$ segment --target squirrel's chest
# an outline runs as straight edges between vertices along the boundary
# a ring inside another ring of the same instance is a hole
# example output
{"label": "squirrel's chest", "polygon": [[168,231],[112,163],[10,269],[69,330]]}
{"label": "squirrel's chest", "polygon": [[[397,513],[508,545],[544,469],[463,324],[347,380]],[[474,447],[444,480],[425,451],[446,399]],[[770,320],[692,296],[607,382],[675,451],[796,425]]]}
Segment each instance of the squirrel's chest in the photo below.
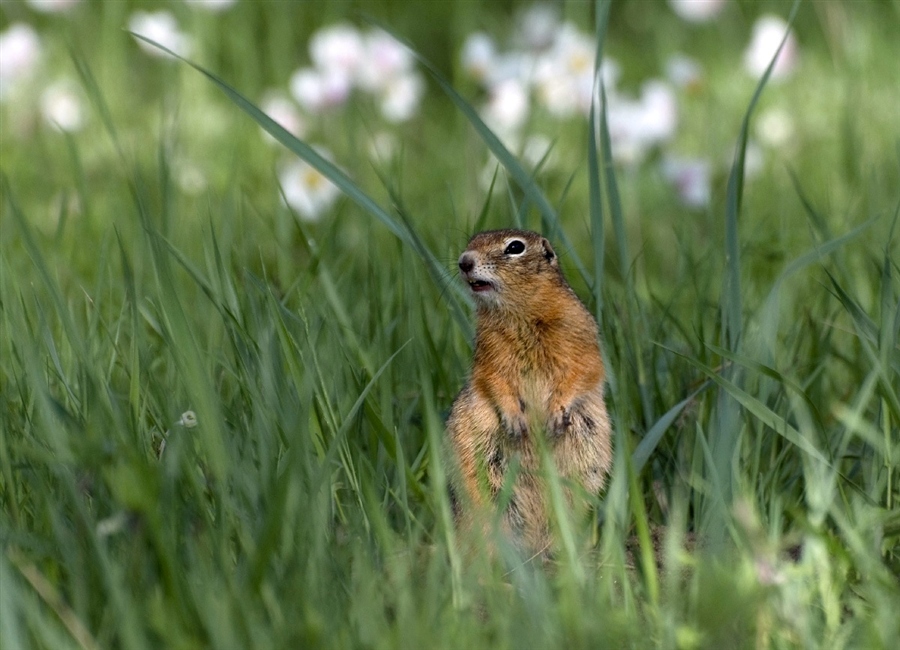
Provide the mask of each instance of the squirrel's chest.
{"label": "squirrel's chest", "polygon": [[539,370],[523,372],[518,379],[517,391],[523,404],[526,415],[544,420],[549,414],[549,404],[554,388],[554,378]]}
{"label": "squirrel's chest", "polygon": [[516,345],[500,345],[476,355],[474,373],[477,383],[490,386],[487,392],[494,394],[510,393],[524,405],[524,409],[535,414],[539,414],[546,410],[551,396],[561,379],[561,372],[565,375],[565,364],[549,349],[533,339],[524,342],[518,341]]}
{"label": "squirrel's chest", "polygon": [[476,348],[474,363],[475,369],[488,372],[497,375],[501,380],[538,385],[545,383],[560,365],[559,351],[554,349],[552,342],[546,338],[522,338],[510,336],[498,337],[480,341]]}

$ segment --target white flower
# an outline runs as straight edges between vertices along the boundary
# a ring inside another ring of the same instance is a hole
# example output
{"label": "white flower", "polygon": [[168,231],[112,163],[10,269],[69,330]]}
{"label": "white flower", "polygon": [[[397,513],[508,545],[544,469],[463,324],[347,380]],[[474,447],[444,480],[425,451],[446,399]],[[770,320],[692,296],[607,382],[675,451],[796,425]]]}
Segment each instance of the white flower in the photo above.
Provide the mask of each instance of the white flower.
{"label": "white flower", "polygon": [[341,23],[318,30],[310,39],[309,48],[311,59],[315,66],[321,70],[332,72],[337,71],[350,80],[356,76],[358,67],[364,56],[364,50],[362,38],[357,30],[353,26]]}
{"label": "white flower", "polygon": [[184,194],[191,196],[198,196],[206,190],[208,183],[206,175],[201,167],[191,162],[190,161],[176,161],[174,168],[174,177],[178,186]]}
{"label": "white flower", "polygon": [[[260,109],[294,136],[301,137],[305,134],[306,126],[295,104],[287,97],[279,92],[270,91],[263,98],[260,104]],[[264,136],[271,142],[275,142],[274,138],[264,131]]]}
{"label": "white flower", "polygon": [[311,113],[317,113],[323,110],[343,105],[349,97],[352,87],[352,82],[345,72],[336,68],[321,71],[311,68],[302,68],[294,73],[289,83],[291,94],[305,110]]}
{"label": "white flower", "polygon": [[374,30],[364,37],[364,54],[357,68],[357,80],[361,88],[369,92],[383,92],[392,81],[408,72],[413,66],[413,54],[408,48],[392,36],[381,30]]}
{"label": "white flower", "polygon": [[315,113],[347,102],[355,84],[376,95],[382,115],[390,122],[403,122],[414,115],[424,92],[424,80],[413,69],[414,55],[399,41],[382,30],[374,30],[362,37],[352,26],[340,24],[319,31],[311,40],[310,53],[315,67],[298,70],[290,81],[291,93],[305,110]]}
{"label": "white flower", "polygon": [[[192,410],[188,410],[175,422],[173,426],[177,427],[179,426],[185,429],[192,429],[196,427],[198,423],[196,415]],[[158,459],[161,460],[166,449],[168,437],[170,436],[170,431],[168,430],[163,434],[158,451]]]}
{"label": "white flower", "polygon": [[759,18],[754,25],[751,40],[744,54],[744,65],[746,70],[755,77],[761,77],[772,60],[787,31],[788,33],[784,45],[772,70],[771,79],[778,79],[786,76],[795,68],[797,56],[797,43],[793,31],[789,32],[787,23],[775,15],[766,15]]}
{"label": "white flower", "polygon": [[391,80],[381,95],[380,108],[383,117],[390,122],[397,123],[408,120],[415,114],[425,90],[424,80],[418,73],[409,72]]}
{"label": "white flower", "polygon": [[113,515],[103,519],[98,522],[96,528],[96,534],[100,539],[108,537],[120,532],[126,528],[129,522],[128,513],[121,511]]}
{"label": "white flower", "polygon": [[483,32],[475,32],[467,37],[463,44],[461,55],[462,68],[477,81],[482,82],[486,80],[496,55],[496,47],[492,38]]}
{"label": "white flower", "polygon": [[703,77],[703,70],[700,64],[695,60],[687,56],[680,54],[675,54],[668,58],[665,65],[667,79],[678,88],[683,88],[690,89],[699,87],[702,83]]}
{"label": "white flower", "polygon": [[678,121],[677,104],[673,91],[666,83],[652,79],[644,84],[640,100],[632,100],[616,95],[607,97],[607,116],[614,157],[621,162],[628,164],[637,164],[651,147],[666,142],[674,136]]}
{"label": "white flower", "polygon": [[685,20],[692,22],[705,22],[710,20],[720,13],[725,4],[725,0],[669,0],[669,5],[678,16]]}
{"label": "white flower", "polygon": [[289,82],[289,86],[291,94],[304,109],[315,114],[324,107],[324,92],[321,74],[312,68],[300,68],[292,76]]}
{"label": "white flower", "polygon": [[185,428],[189,429],[193,428],[197,426],[198,422],[196,415],[192,410],[188,410],[182,414],[181,418],[174,425],[179,425]]}
{"label": "white flower", "polygon": [[628,99],[613,97],[607,97],[606,111],[607,115],[607,122],[611,140],[612,152],[614,159],[627,165],[635,165],[641,162],[645,156],[648,145],[643,136],[643,129],[645,117],[643,108],[639,102]]}
{"label": "white flower", "polygon": [[538,66],[537,99],[553,116],[560,118],[569,117],[575,113],[578,104],[574,90],[569,78],[555,74],[545,66]]}
{"label": "white flower", "polygon": [[659,143],[667,141],[675,135],[678,119],[676,98],[670,86],[664,82],[656,80],[652,80],[645,83],[642,88],[641,104],[644,114],[644,138],[653,143]]}
{"label": "white flower", "polygon": [[[157,43],[182,56],[187,56],[190,52],[191,47],[189,38],[180,31],[177,21],[172,14],[166,11],[151,12],[135,11],[129,19],[129,30]],[[158,57],[172,57],[169,54],[142,40],[137,39],[138,45],[148,54]]]}
{"label": "white flower", "polygon": [[466,73],[482,85],[488,88],[502,82],[512,79],[528,84],[537,59],[533,54],[519,51],[513,51],[501,54],[497,50],[494,42],[491,37],[481,32],[477,32],[470,35],[464,42],[460,57],[462,66]]}
{"label": "white flower", "polygon": [[528,116],[529,110],[529,100],[527,90],[521,82],[510,79],[497,84],[491,88],[489,101],[484,110],[484,118],[487,125],[496,131],[506,134],[516,132],[524,123]]}
{"label": "white flower", "polygon": [[596,52],[596,43],[592,36],[583,33],[570,23],[560,26],[555,44],[556,53],[563,65],[563,69],[569,74],[576,76],[589,74],[593,74]]}
{"label": "white flower", "polygon": [[675,186],[679,197],[686,206],[697,209],[707,207],[711,199],[711,170],[709,161],[702,159],[667,157],[662,164],[662,172],[664,177]]}
{"label": "white flower", "polygon": [[550,46],[556,37],[559,23],[559,12],[556,6],[548,3],[539,3],[531,6],[520,15],[519,24],[519,34],[525,46],[533,50],[541,50]]}
{"label": "white flower", "polygon": [[229,9],[235,4],[236,0],[184,0],[187,4],[212,12],[220,12]]}
{"label": "white flower", "polygon": [[594,90],[594,69],[596,50],[596,45],[593,39],[580,32],[572,25],[567,23],[560,28],[553,46],[549,51],[539,57],[535,63],[534,78],[538,100],[547,108],[550,113],[558,117],[566,117],[578,112],[588,114]]}
{"label": "white flower", "polygon": [[16,85],[25,81],[32,76],[41,58],[41,41],[34,29],[23,23],[14,23],[0,34],[0,101],[4,101]]}
{"label": "white flower", "polygon": [[46,13],[55,13],[66,12],[81,2],[81,0],[27,0],[27,4],[34,10]]}
{"label": "white flower", "polygon": [[511,79],[523,84],[530,85],[536,61],[535,57],[516,51],[495,56],[482,82],[488,88]]}
{"label": "white flower", "polygon": [[72,132],[80,130],[84,123],[84,119],[81,100],[73,84],[69,81],[62,81],[53,84],[43,91],[40,98],[40,111],[45,121],[52,126],[66,132]]}
{"label": "white flower", "polygon": [[774,148],[782,148],[790,142],[794,133],[794,120],[788,111],[778,108],[771,108],[760,114],[757,120],[755,132],[762,143]]}
{"label": "white flower", "polygon": [[[316,221],[320,219],[325,211],[332,206],[340,194],[340,190],[320,172],[304,161],[300,160],[294,160],[284,166],[279,174],[279,179],[287,204],[298,212],[303,219],[309,221]],[[320,150],[319,153],[326,157],[330,158],[327,152]]]}

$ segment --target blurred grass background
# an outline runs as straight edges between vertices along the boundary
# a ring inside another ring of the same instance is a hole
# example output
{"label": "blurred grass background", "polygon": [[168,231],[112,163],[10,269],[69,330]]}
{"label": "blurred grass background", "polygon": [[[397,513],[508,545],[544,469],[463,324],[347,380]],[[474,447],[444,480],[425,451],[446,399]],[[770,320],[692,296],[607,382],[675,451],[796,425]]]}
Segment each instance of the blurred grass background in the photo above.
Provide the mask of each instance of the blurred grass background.
{"label": "blurred grass background", "polygon": [[[308,60],[307,42],[323,24],[373,20],[405,39],[475,106],[481,92],[459,67],[459,48],[474,29],[505,39],[522,3],[240,2],[217,14],[179,3],[86,2],[63,14],[37,13],[25,2],[2,2],[0,29],[24,20],[38,30],[45,50],[37,86],[63,76],[77,81],[85,108],[85,128],[66,134],[40,123],[32,100],[0,105],[0,644],[4,648],[51,647],[746,647],[891,647],[899,636],[900,286],[896,237],[900,192],[900,89],[896,82],[898,3],[802,3],[794,21],[801,59],[795,75],[765,87],[754,115],[776,106],[795,117],[792,147],[768,151],[763,170],[744,183],[739,212],[727,193],[731,157],[757,81],[741,71],[741,54],[754,20],[765,11],[787,17],[790,2],[733,2],[711,26],[681,22],[666,6],[626,0],[611,7],[603,51],[619,61],[626,90],[660,74],[670,53],[684,50],[704,65],[703,84],[680,98],[677,148],[714,161],[711,203],[701,210],[682,207],[654,164],[600,169],[599,195],[591,196],[588,119],[535,121],[555,137],[554,162],[534,176],[572,248],[560,247],[568,278],[600,321],[613,382],[608,393],[617,432],[617,465],[597,510],[604,524],[580,529],[582,554],[549,568],[460,557],[450,522],[439,452],[443,417],[464,380],[471,353],[468,307],[454,288],[456,258],[476,225],[542,227],[541,214],[522,189],[499,173],[493,196],[483,184],[486,143],[431,76],[417,117],[392,129],[399,153],[388,162],[372,159],[366,145],[380,118],[365,99],[311,120],[316,142],[325,144],[354,186],[372,197],[403,236],[399,238],[358,204],[343,198],[318,223],[300,220],[279,199],[277,170],[289,154],[263,141],[259,126],[195,69],[144,54],[125,30],[134,10],[166,8],[196,41],[190,57],[254,103]],[[598,10],[593,3],[562,2],[561,15],[593,33]],[[590,242],[604,228],[603,264],[583,278],[577,265],[599,259]],[[630,455],[644,440],[658,439],[639,468]],[[179,180],[186,168],[202,179],[199,189]],[[728,256],[728,232],[737,233],[740,256]],[[685,553],[682,538],[700,534],[700,548]],[[662,569],[652,560],[655,530]],[[622,204],[609,199],[613,181]]]}

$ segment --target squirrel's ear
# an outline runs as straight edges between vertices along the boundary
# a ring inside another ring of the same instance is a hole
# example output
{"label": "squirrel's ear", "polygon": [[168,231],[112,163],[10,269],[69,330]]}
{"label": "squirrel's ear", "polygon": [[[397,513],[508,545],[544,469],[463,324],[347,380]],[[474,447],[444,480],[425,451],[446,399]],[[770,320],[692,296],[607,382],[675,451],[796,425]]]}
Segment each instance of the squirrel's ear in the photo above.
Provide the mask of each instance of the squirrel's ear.
{"label": "squirrel's ear", "polygon": [[541,243],[543,250],[543,254],[545,258],[550,264],[552,266],[556,267],[558,264],[557,257],[550,243],[546,238],[542,238]]}

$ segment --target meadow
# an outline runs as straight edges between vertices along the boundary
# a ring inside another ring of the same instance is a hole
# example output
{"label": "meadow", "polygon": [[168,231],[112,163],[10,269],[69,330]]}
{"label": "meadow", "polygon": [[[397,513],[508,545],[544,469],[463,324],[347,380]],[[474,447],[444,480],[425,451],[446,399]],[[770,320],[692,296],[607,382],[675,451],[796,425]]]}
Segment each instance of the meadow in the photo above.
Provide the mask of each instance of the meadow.
{"label": "meadow", "polygon": [[[892,648],[900,637],[900,93],[896,71],[900,9],[896,2],[657,2],[400,2],[60,2],[0,4],[0,648],[461,648],[465,647]],[[569,281],[601,326],[615,439],[614,469],[588,523],[554,513],[560,550],[547,565],[511,553],[467,555],[452,524],[442,423],[471,363],[472,303],[459,278],[455,261],[474,231],[512,226],[541,230],[553,241]],[[752,42],[767,24],[778,34],[757,54]]]}

